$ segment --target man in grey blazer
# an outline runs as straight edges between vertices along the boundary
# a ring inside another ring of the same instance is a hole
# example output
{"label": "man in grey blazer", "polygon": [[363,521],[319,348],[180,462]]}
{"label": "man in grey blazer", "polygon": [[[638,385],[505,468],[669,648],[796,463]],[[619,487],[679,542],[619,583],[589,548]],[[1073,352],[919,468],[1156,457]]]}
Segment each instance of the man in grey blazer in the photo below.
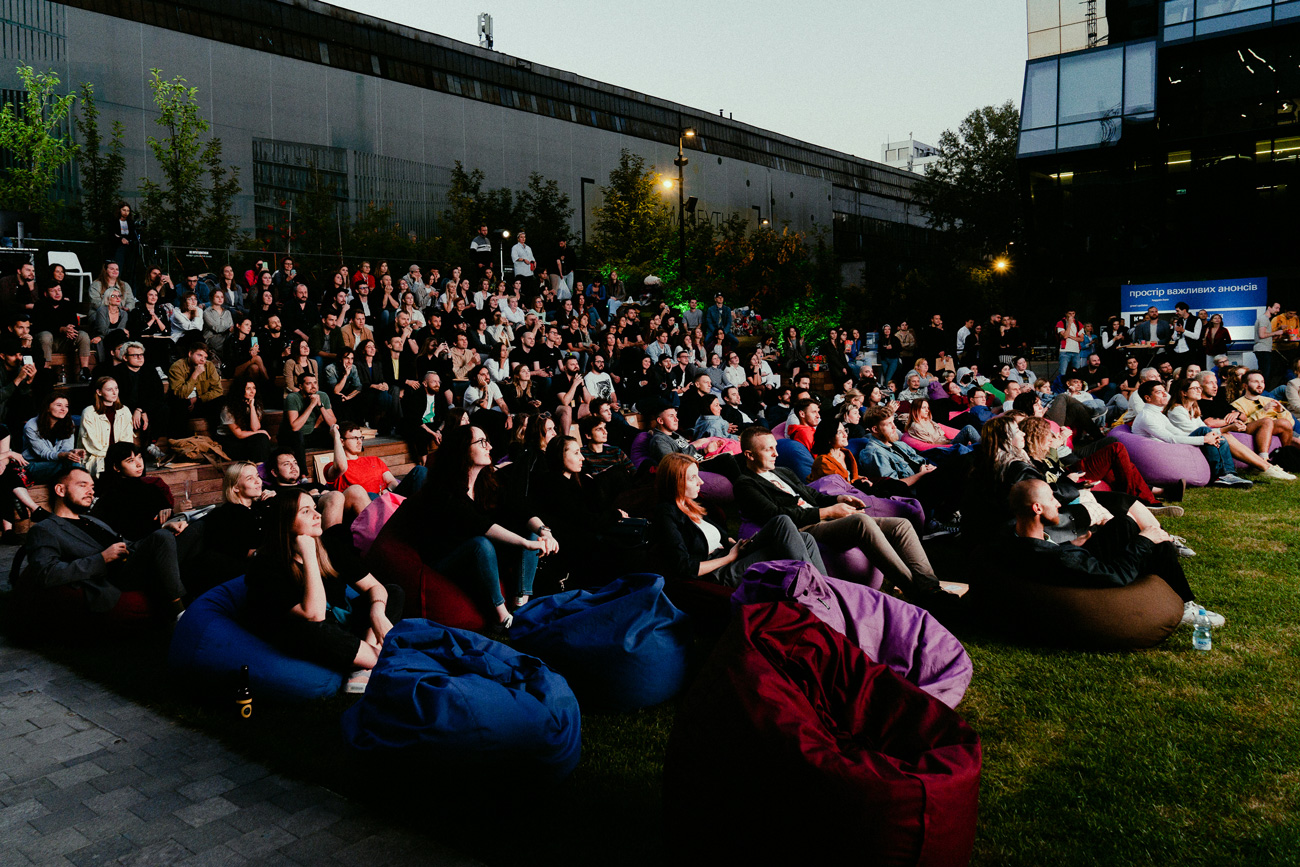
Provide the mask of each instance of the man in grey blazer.
{"label": "man in grey blazer", "polygon": [[87,471],[79,466],[62,473],[50,486],[52,516],[32,526],[26,540],[26,564],[19,578],[26,589],[37,593],[66,585],[82,589],[88,610],[104,615],[116,606],[123,591],[136,590],[144,592],[162,611],[177,615],[183,610],[184,586],[180,577],[175,536],[169,529],[160,529],[138,541],[127,543],[104,522],[88,515],[94,500],[94,479]]}

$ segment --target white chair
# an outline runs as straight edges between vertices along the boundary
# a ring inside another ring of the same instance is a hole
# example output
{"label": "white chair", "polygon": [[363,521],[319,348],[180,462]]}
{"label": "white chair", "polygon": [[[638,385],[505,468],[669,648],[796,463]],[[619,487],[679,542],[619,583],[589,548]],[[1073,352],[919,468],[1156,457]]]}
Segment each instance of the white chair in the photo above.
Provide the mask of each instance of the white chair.
{"label": "white chair", "polygon": [[67,276],[77,277],[78,283],[78,296],[74,299],[70,299],[79,303],[85,298],[89,285],[93,279],[91,273],[83,270],[79,258],[73,251],[47,251],[48,264],[51,268],[57,264],[63,267]]}

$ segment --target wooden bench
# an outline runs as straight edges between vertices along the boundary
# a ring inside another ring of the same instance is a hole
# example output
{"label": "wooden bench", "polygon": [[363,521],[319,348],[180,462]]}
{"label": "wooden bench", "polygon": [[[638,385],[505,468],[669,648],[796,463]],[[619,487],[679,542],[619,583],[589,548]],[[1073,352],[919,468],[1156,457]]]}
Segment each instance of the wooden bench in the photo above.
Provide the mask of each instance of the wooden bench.
{"label": "wooden bench", "polygon": [[[174,465],[151,471],[149,475],[163,479],[168,485],[179,510],[186,496],[186,486],[188,482],[191,509],[222,502],[222,477],[226,464],[211,465],[205,462]],[[366,442],[362,454],[381,457],[397,477],[402,478],[415,466],[418,458],[411,453],[406,443],[399,439],[376,437]],[[316,482],[314,468],[315,456],[330,453],[328,449],[311,449],[306,452],[307,466],[301,469]],[[40,506],[48,506],[47,488],[42,484],[29,489],[32,498]]]}

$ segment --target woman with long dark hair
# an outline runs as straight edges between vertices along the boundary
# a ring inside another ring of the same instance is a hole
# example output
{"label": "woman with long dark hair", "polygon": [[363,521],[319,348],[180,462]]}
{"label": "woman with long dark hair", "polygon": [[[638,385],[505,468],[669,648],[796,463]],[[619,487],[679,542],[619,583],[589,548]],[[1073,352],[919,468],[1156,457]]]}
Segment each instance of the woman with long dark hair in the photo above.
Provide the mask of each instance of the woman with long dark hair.
{"label": "woman with long dark hair", "polygon": [[229,338],[234,328],[234,319],[226,304],[228,299],[224,291],[219,287],[212,292],[210,305],[203,312],[203,338],[212,353],[219,357],[223,356]]}
{"label": "woman with long dark hair", "polygon": [[84,464],[87,457],[85,450],[76,447],[75,442],[77,432],[71,416],[68,398],[60,393],[51,392],[44,399],[44,403],[37,415],[27,421],[24,427],[24,438],[27,445],[22,455],[27,462],[27,476],[30,484],[44,484],[56,479],[68,466]]}
{"label": "woman with long dark hair", "polygon": [[[366,571],[356,551],[345,537],[336,542],[334,537],[324,540],[321,517],[308,493],[277,495],[268,539],[251,559],[246,579],[250,612],[257,631],[288,653],[343,672],[352,671],[347,692],[362,692],[394,621],[401,619],[403,593],[396,585],[383,585]],[[349,583],[361,596],[349,601],[345,590]]]}
{"label": "woman with long dark hair", "polygon": [[494,611],[501,628],[507,628],[514,622],[501,585],[516,605],[525,604],[531,596],[538,558],[560,550],[549,528],[538,517],[528,515],[513,498],[503,498],[493,466],[488,438],[482,429],[469,424],[443,430],[442,442],[433,457],[428,478],[421,492],[414,498],[422,516],[418,525],[425,529],[420,540],[422,557],[435,569],[460,583],[481,605]]}
{"label": "woman with long dark hair", "polygon": [[286,383],[286,394],[299,392],[301,385],[301,377],[306,374],[310,374],[316,377],[320,382],[320,375],[316,359],[311,356],[311,348],[308,340],[300,338],[291,343],[291,356],[285,361],[283,370]]}
{"label": "woman with long dark hair", "polygon": [[[809,480],[813,481],[828,475],[839,475],[859,489],[870,493],[871,481],[860,475],[856,460],[848,446],[849,436],[845,423],[838,417],[827,415],[819,424],[815,430],[811,452],[814,458]],[[851,410],[856,414],[856,408],[849,404],[846,411]]]}
{"label": "woman with long dark hair", "polygon": [[235,320],[234,329],[227,341],[222,356],[223,373],[230,378],[247,377],[269,382],[270,373],[263,358],[258,338],[253,333],[253,321],[250,316],[239,313]]}
{"label": "woman with long dark hair", "polygon": [[264,410],[258,394],[259,384],[255,378],[244,377],[234,382],[227,393],[219,416],[222,435],[221,439],[231,459],[265,462],[272,451],[271,435],[264,427]]}
{"label": "woman with long dark hair", "polygon": [[655,489],[658,503],[652,522],[652,552],[658,569],[670,580],[702,579],[729,586],[737,586],[742,576],[753,564],[773,560],[804,560],[824,575],[825,569],[816,541],[809,535],[798,530],[788,516],[776,515],[751,539],[735,542],[725,535],[725,530],[712,522],[698,499],[702,484],[696,462],[685,454],[675,453],[664,456],[656,470]]}
{"label": "woman with long dark hair", "polygon": [[[116,206],[114,218],[110,223],[105,241],[106,258],[113,261],[127,279],[134,279],[137,272],[137,266],[141,259],[140,246],[140,236],[130,204],[120,200]],[[128,307],[135,303],[132,298]]]}

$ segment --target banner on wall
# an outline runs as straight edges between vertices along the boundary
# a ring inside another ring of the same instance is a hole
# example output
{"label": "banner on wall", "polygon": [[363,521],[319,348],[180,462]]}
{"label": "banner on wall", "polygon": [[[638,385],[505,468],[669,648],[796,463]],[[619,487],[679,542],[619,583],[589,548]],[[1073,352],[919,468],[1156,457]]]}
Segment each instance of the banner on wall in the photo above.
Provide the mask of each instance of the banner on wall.
{"label": "banner on wall", "polygon": [[1187,303],[1194,316],[1201,310],[1205,310],[1211,315],[1217,313],[1221,315],[1234,343],[1254,341],[1254,324],[1267,305],[1267,277],[1201,281],[1121,285],[1121,314],[1130,324],[1144,317],[1150,307],[1155,306],[1164,318],[1173,313],[1176,305],[1181,302]]}

